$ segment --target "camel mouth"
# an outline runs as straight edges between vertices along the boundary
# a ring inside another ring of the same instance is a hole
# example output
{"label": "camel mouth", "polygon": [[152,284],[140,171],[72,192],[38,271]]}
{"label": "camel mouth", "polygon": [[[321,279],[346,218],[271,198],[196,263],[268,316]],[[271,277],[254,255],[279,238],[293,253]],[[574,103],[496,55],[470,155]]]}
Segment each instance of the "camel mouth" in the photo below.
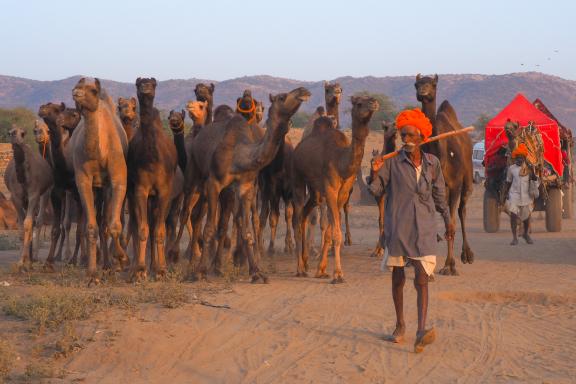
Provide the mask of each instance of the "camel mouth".
{"label": "camel mouth", "polygon": [[310,95],[308,94],[306,95],[301,95],[296,98],[301,102],[306,102],[310,99]]}
{"label": "camel mouth", "polygon": [[74,90],[73,91],[73,97],[76,101],[76,98],[81,98],[85,96],[85,91],[80,89],[76,89]]}

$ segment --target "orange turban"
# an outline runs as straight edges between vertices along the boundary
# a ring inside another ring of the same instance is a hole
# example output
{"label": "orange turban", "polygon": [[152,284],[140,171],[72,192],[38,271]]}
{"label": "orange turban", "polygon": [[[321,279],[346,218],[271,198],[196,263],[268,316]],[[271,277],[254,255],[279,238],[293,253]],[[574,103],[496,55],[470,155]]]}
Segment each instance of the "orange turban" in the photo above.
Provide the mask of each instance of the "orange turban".
{"label": "orange turban", "polygon": [[528,150],[525,144],[523,142],[516,147],[512,153],[512,158],[515,158],[520,156],[527,157],[528,153]]}
{"label": "orange turban", "polygon": [[401,129],[402,127],[410,125],[416,127],[424,138],[426,140],[431,136],[432,132],[432,125],[430,121],[420,109],[416,108],[417,109],[403,111],[397,116],[396,121],[396,125],[397,129]]}

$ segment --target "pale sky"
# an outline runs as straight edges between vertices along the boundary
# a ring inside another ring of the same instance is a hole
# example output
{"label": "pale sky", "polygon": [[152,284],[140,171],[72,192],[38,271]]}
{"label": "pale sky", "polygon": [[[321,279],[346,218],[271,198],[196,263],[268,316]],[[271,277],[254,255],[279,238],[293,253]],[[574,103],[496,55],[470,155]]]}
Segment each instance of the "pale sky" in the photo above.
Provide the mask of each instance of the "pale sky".
{"label": "pale sky", "polygon": [[56,80],[79,74],[114,80],[132,82],[137,76],[154,76],[160,80],[196,77],[215,80],[222,80],[249,75],[269,75],[304,80],[320,80],[346,76],[380,76],[413,75],[417,73],[465,73],[498,74],[529,71],[536,71],[576,80],[576,0],[521,1],[510,0],[455,1],[365,0],[345,1],[258,0],[152,1],[95,0],[91,1],[3,0],[0,9],[0,74],[42,80]]}

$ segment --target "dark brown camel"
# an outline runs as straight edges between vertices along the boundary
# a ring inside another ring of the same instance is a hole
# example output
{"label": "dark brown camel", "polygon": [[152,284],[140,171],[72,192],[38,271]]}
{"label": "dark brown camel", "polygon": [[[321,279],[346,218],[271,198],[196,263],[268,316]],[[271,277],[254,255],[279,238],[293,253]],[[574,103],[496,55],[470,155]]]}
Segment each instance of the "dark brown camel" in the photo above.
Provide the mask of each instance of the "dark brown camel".
{"label": "dark brown camel", "polygon": [[[328,229],[322,245],[322,256],[315,276],[321,278],[328,277],[326,271],[329,247],[334,241],[335,266],[332,283],[343,283],[340,249],[342,239],[340,215],[340,211],[348,199],[363,157],[365,142],[369,132],[368,124],[374,112],[378,110],[379,104],[373,97],[351,97],[352,107],[352,139],[351,143],[342,132],[333,128],[334,120],[329,116],[320,118],[315,121],[312,133],[298,144],[294,152],[292,174],[294,198],[294,230],[296,234],[298,253],[298,261],[297,276],[307,276],[308,260],[308,248],[306,244],[306,228],[309,215],[314,207],[325,202],[328,209]],[[306,203],[306,190],[310,191]]]}
{"label": "dark brown camel", "polygon": [[[456,216],[456,209],[458,209],[463,238],[461,258],[463,263],[473,263],[474,255],[468,243],[465,227],[466,211],[466,205],[473,189],[472,144],[469,135],[456,135],[447,139],[428,144],[423,147],[423,151],[433,154],[439,158],[446,184],[447,196],[447,202],[450,209],[451,224],[455,226]],[[433,126],[433,135],[449,132],[462,129],[455,111],[448,101],[444,100],[436,112],[436,95],[438,76],[430,77],[417,74],[415,85],[418,101],[422,102],[422,110],[431,122]],[[448,252],[444,267],[438,273],[445,275],[457,275],[454,256],[454,238],[447,241]]]}
{"label": "dark brown camel", "polygon": [[196,96],[197,101],[207,102],[207,111],[206,124],[212,123],[213,119],[213,106],[214,104],[213,97],[215,86],[211,82],[209,86],[202,83],[196,85],[194,92]]}
{"label": "dark brown camel", "polygon": [[150,229],[153,233],[151,239],[151,269],[157,277],[165,277],[166,267],[165,253],[166,221],[171,199],[172,187],[178,163],[176,148],[164,131],[158,110],[153,105],[157,83],[154,78],[137,78],[136,84],[140,113],[140,126],[129,145],[128,158],[128,199],[133,223],[132,234],[135,246],[132,276],[134,280],[146,279],[146,247]]}
{"label": "dark brown camel", "polygon": [[100,188],[104,199],[101,224],[105,221],[105,239],[101,248],[104,252],[104,257],[107,258],[107,246],[106,239],[109,235],[113,241],[115,256],[122,268],[129,260],[120,243],[122,228],[120,216],[126,192],[127,177],[126,158],[128,144],[126,134],[116,112],[116,106],[101,86],[99,79],[89,80],[82,77],[73,89],[73,98],[82,115],[82,120],[73,133],[69,145],[71,149],[70,163],[74,170],[74,176],[82,204],[86,225],[86,238],[88,253],[88,268],[87,272],[90,282],[98,283],[96,256],[96,243],[100,229],[97,222],[97,211],[94,188]]}
{"label": "dark brown camel", "polygon": [[5,182],[11,194],[15,207],[16,207],[23,225],[23,240],[20,264],[21,269],[26,270],[31,269],[32,241],[36,215],[39,207],[41,196],[49,191],[53,184],[52,172],[49,164],[39,153],[28,146],[24,141],[25,131],[16,127],[11,129],[9,133],[12,145],[12,149],[14,155],[9,164],[5,174]]}
{"label": "dark brown camel", "polygon": [[[216,234],[218,201],[222,192],[232,186],[239,204],[238,225],[241,241],[235,246],[243,248],[241,253],[248,256],[249,270],[253,282],[260,280],[267,281],[267,277],[261,271],[254,253],[254,236],[251,229],[250,220],[254,199],[256,179],[261,169],[272,161],[289,128],[289,120],[296,113],[302,102],[309,98],[310,92],[303,88],[298,88],[288,93],[284,93],[274,96],[270,95],[271,106],[269,110],[264,137],[260,140],[254,139],[254,131],[242,116],[223,111],[223,118],[209,125],[198,134],[193,146],[193,154],[186,169],[187,209],[189,213],[195,202],[192,197],[201,190],[205,191],[208,207],[206,224],[204,229],[202,255],[194,271],[202,277],[206,275],[209,269],[208,263],[214,253],[216,242],[222,245],[226,232],[221,226]],[[222,211],[233,207],[221,207]],[[229,200],[225,199],[220,201],[221,204]],[[218,268],[218,263],[211,263]]]}

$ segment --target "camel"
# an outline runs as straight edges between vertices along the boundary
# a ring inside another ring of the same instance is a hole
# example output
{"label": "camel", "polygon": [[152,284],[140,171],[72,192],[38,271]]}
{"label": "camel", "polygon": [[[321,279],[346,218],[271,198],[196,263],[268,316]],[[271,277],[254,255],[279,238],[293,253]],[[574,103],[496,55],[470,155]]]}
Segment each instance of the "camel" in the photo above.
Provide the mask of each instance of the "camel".
{"label": "camel", "polygon": [[[306,228],[309,215],[314,207],[325,202],[328,209],[328,229],[322,245],[322,256],[315,276],[319,278],[329,277],[326,272],[328,251],[333,240],[335,266],[332,283],[344,283],[340,250],[342,238],[340,222],[340,211],[348,199],[363,157],[365,142],[369,132],[368,124],[373,114],[379,107],[377,100],[367,96],[351,97],[352,108],[352,142],[342,132],[333,128],[334,120],[329,116],[317,118],[312,133],[298,144],[294,151],[292,174],[294,201],[294,229],[298,251],[298,259],[297,276],[302,277],[307,276],[308,260],[308,248],[306,244]],[[306,202],[306,190],[310,191]]]}
{"label": "camel", "polygon": [[197,101],[207,102],[207,114],[205,124],[210,124],[213,120],[213,95],[215,87],[211,82],[209,86],[202,83],[196,85],[194,92],[196,96]]}
{"label": "camel", "polygon": [[9,230],[13,230],[18,228],[18,215],[16,211],[15,207],[12,201],[8,200],[2,192],[0,192],[0,229]]}
{"label": "camel", "polygon": [[[220,197],[221,211],[233,209],[225,204],[231,199],[223,198],[221,192],[233,190],[239,203],[239,209],[237,217],[241,242],[235,246],[242,248],[241,253],[248,256],[249,270],[253,282],[260,280],[267,283],[268,277],[260,270],[259,261],[255,258],[254,245],[254,237],[249,222],[254,200],[256,179],[261,169],[270,163],[276,154],[280,145],[288,131],[290,118],[296,113],[302,103],[310,97],[310,92],[304,88],[297,88],[288,93],[282,93],[274,96],[270,94],[270,106],[266,123],[267,128],[262,139],[254,138],[254,131],[243,117],[234,113],[227,107],[218,107],[215,112],[215,120],[199,133],[193,144],[193,155],[189,160],[186,170],[186,192],[185,213],[181,216],[185,219],[198,200],[200,191],[204,191],[207,202],[207,217],[203,235],[203,245],[200,259],[196,265],[195,272],[200,277],[205,277],[209,268],[207,264],[214,251],[215,241],[220,248],[227,233],[223,225],[218,225],[218,233],[216,234],[218,201]],[[217,270],[220,261],[216,260],[212,265]],[[228,217],[225,213],[219,217]],[[183,221],[180,226],[181,233]]]}
{"label": "camel", "polygon": [[[373,158],[379,156],[393,152],[397,150],[401,147],[401,139],[395,126],[384,121],[383,120],[382,125],[384,139],[383,142],[383,146],[381,151],[374,150],[372,154]],[[379,236],[374,250],[371,255],[371,257],[384,257],[384,250],[380,243],[380,239],[384,231],[385,207],[385,194],[378,196],[374,196],[379,210]]]}
{"label": "camel", "polygon": [[190,134],[189,134],[191,138],[195,137],[200,131],[207,121],[208,115],[208,101],[189,101],[186,106],[189,116],[193,120],[193,125]]}
{"label": "camel", "polygon": [[157,278],[165,278],[166,270],[165,250],[166,220],[170,206],[173,183],[178,164],[178,157],[176,148],[164,132],[158,109],[153,106],[157,83],[154,78],[137,78],[136,84],[140,113],[140,126],[129,145],[128,158],[128,198],[131,216],[134,222],[132,228],[135,247],[135,254],[132,272],[132,279],[137,280],[145,279],[147,274],[145,260],[149,229],[153,232],[151,239],[151,269]]}
{"label": "camel", "polygon": [[[463,263],[473,263],[474,255],[468,243],[465,227],[466,211],[466,205],[473,188],[472,143],[469,135],[456,135],[447,139],[424,145],[423,150],[439,157],[446,185],[447,201],[450,211],[451,224],[455,225],[457,207],[463,238],[461,258]],[[433,126],[433,135],[463,129],[453,108],[446,99],[436,112],[436,95],[438,76],[430,77],[417,74],[415,85],[418,100],[422,105],[422,110],[431,122]],[[457,275],[454,257],[454,238],[447,241],[448,252],[444,267],[438,273],[445,275]]]}
{"label": "camel", "polygon": [[118,114],[122,123],[123,128],[126,133],[128,142],[130,142],[138,129],[139,125],[139,118],[137,108],[137,103],[136,98],[132,97],[128,99],[129,98],[118,97]]}
{"label": "camel", "polygon": [[9,132],[14,156],[8,165],[5,175],[5,182],[11,193],[12,199],[23,224],[23,240],[21,257],[19,265],[20,269],[25,270],[29,270],[32,266],[32,240],[35,221],[35,215],[38,210],[41,196],[48,192],[53,184],[52,172],[49,164],[40,154],[30,148],[24,141],[25,131],[17,127],[13,127]]}
{"label": "camel", "polygon": [[[74,176],[82,204],[86,225],[85,229],[88,254],[88,265],[87,274],[89,278],[89,283],[98,283],[96,259],[96,244],[98,233],[97,214],[95,204],[95,194],[92,188],[102,188],[104,198],[104,216],[102,221],[106,221],[107,232],[105,238],[109,235],[112,239],[114,245],[115,255],[122,267],[127,261],[127,256],[120,244],[120,235],[122,231],[120,216],[124,199],[126,194],[127,178],[126,158],[128,145],[126,134],[116,113],[116,107],[107,93],[101,86],[99,79],[89,80],[81,78],[73,89],[73,98],[82,115],[82,120],[73,133],[68,146],[70,150],[69,163],[74,171]],[[107,257],[107,247],[105,243],[101,247]]]}

